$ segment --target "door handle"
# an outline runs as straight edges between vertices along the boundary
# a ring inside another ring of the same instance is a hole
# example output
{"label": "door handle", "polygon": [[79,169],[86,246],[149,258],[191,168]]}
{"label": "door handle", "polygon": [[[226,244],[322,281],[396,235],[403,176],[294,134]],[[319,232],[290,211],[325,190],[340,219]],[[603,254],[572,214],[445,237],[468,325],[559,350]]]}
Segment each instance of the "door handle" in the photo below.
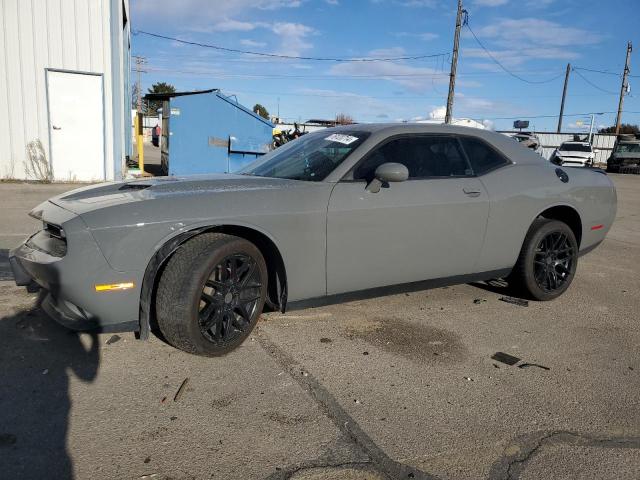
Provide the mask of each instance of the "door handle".
{"label": "door handle", "polygon": [[480,190],[476,190],[472,188],[464,187],[463,190],[463,192],[467,195],[471,197],[476,197],[480,196],[482,192]]}
{"label": "door handle", "polygon": [[61,130],[61,127],[54,125],[52,126],[53,130]]}

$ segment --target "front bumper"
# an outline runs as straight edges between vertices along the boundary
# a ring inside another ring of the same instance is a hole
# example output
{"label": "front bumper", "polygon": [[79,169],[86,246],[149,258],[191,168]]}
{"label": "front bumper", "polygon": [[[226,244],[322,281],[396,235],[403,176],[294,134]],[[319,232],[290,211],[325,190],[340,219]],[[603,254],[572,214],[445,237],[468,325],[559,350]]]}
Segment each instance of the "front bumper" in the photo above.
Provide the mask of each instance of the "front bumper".
{"label": "front bumper", "polygon": [[[113,270],[106,261],[88,229],[84,225],[80,218],[67,212],[68,223],[64,223],[67,234],[67,251],[64,256],[54,255],[42,248],[42,242],[37,240],[42,236],[42,231],[35,234],[18,247],[10,251],[9,260],[16,284],[20,286],[25,286],[31,291],[43,288],[45,296],[42,306],[45,312],[55,320],[68,328],[76,330],[96,330],[105,332],[128,331],[137,331],[139,327],[139,307],[141,276],[136,272],[121,272]],[[128,290],[96,292],[96,284],[122,283],[133,282],[135,287]],[[62,209],[50,203],[49,210]]]}

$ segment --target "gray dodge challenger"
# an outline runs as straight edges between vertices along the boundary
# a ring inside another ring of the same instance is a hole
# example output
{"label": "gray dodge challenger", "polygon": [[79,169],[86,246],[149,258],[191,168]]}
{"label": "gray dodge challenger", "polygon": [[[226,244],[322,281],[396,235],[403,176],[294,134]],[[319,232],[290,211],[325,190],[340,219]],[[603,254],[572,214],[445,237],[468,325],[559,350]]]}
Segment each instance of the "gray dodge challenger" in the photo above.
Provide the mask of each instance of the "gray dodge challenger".
{"label": "gray dodge challenger", "polygon": [[503,278],[521,295],[537,300],[551,300],[562,294],[574,280],[579,256],[593,249],[604,239],[614,220],[617,200],[613,183],[601,170],[557,167],[505,136],[488,131],[444,125],[381,124],[345,126],[308,134],[262,157],[237,173],[186,177],[162,177],[89,186],[53,198],[36,207],[29,215],[42,220],[43,228],[9,254],[16,284],[45,291],[44,310],[61,324],[74,329],[98,329],[103,332],[134,331],[144,340],[153,331],[176,347],[195,354],[213,356],[229,352],[246,340],[263,309],[280,310],[457,283]]}

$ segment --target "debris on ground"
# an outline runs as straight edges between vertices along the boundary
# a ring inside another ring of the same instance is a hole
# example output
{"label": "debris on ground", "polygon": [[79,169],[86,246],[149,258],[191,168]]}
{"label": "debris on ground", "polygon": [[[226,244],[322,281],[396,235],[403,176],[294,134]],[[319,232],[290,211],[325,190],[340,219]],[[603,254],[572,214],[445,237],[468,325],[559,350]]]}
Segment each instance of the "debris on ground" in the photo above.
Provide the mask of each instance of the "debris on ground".
{"label": "debris on ground", "polygon": [[185,378],[180,386],[177,391],[174,397],[174,402],[175,402],[179,401],[183,394],[185,389],[189,382],[189,377]]}
{"label": "debris on ground", "polygon": [[519,358],[503,352],[497,352],[490,358],[492,359],[505,364],[512,366],[519,362],[521,359]]}
{"label": "debris on ground", "polygon": [[320,337],[320,343],[331,343],[332,341],[331,339],[326,337],[322,337],[321,339]]}
{"label": "debris on ground", "polygon": [[505,296],[498,299],[504,302],[524,307],[528,307],[529,303],[528,301],[520,298],[508,296]]}
{"label": "debris on ground", "polygon": [[[502,352],[497,352],[490,358],[507,365],[514,366],[523,359],[521,359],[512,355]],[[522,369],[530,367],[537,367],[546,370],[550,370],[550,368],[539,364],[533,363],[526,363],[526,362],[516,366]],[[500,368],[495,362],[493,365],[496,368]]]}
{"label": "debris on ground", "polygon": [[113,344],[119,341],[122,338],[118,335],[113,335],[107,340],[106,344],[109,345]]}
{"label": "debris on ground", "polygon": [[550,368],[539,364],[531,363],[523,363],[517,366],[522,369],[522,368],[535,367],[543,369],[548,371]]}
{"label": "debris on ground", "polygon": [[362,355],[369,355],[369,352],[368,351],[364,351],[363,353],[362,351]]}
{"label": "debris on ground", "polygon": [[464,376],[465,380],[469,381],[473,381],[474,380],[470,377],[465,377]]}
{"label": "debris on ground", "polygon": [[485,302],[488,300],[481,298],[477,298],[473,300],[473,303],[476,304],[480,304]]}
{"label": "debris on ground", "polygon": [[150,462],[151,460],[151,458],[150,457],[146,457],[144,460],[145,465],[146,464]]}

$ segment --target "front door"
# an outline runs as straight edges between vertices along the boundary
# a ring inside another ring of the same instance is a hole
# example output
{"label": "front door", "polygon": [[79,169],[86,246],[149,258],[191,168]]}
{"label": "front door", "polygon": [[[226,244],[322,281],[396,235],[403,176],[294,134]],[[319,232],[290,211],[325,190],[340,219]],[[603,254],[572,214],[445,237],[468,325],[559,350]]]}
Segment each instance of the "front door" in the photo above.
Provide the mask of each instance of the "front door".
{"label": "front door", "polygon": [[47,70],[47,90],[48,96],[51,163],[54,179],[60,181],[94,181],[105,180],[104,125],[102,75]]}
{"label": "front door", "polygon": [[[393,138],[369,153],[353,171],[353,180],[342,181],[335,186],[329,202],[327,229],[327,293],[332,294],[390,285],[473,273],[484,238],[489,209],[488,196],[480,181],[474,177],[457,139],[452,136],[417,136]],[[397,162],[406,165],[410,174],[409,180],[390,184],[376,193],[367,191],[366,186],[377,166],[387,162]]]}

